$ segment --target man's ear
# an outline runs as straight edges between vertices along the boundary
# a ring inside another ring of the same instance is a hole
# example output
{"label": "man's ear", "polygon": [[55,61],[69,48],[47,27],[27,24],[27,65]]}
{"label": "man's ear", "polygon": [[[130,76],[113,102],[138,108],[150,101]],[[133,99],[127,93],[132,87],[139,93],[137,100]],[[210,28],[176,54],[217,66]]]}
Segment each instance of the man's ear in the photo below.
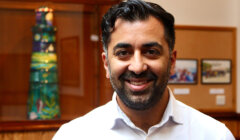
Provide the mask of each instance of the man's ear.
{"label": "man's ear", "polygon": [[102,54],[102,59],[104,66],[104,67],[106,71],[106,78],[110,78],[110,74],[109,70],[108,66],[109,68],[108,61],[106,54],[107,55],[104,51]]}
{"label": "man's ear", "polygon": [[177,51],[175,50],[173,50],[170,57],[171,57],[171,66],[170,75],[174,74],[174,72],[176,61]]}

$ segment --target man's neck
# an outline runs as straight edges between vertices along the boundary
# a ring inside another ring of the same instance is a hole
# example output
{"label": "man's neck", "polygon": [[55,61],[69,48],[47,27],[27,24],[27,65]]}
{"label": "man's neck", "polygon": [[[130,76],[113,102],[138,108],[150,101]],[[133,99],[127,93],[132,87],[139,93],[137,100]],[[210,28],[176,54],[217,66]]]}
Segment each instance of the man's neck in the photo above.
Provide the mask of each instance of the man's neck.
{"label": "man's neck", "polygon": [[156,105],[149,109],[141,111],[131,109],[124,105],[124,104],[117,95],[117,101],[119,105],[122,110],[129,118],[135,125],[143,130],[147,133],[149,128],[154,125],[155,125],[161,121],[166,108],[169,100],[169,95],[167,87],[165,91],[162,96],[162,97],[158,103]]}

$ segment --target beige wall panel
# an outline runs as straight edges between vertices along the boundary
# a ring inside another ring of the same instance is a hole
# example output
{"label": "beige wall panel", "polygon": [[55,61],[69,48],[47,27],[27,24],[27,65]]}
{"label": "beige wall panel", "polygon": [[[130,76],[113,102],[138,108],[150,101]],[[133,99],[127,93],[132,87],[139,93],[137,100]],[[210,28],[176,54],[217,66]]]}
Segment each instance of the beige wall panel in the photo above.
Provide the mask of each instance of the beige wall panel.
{"label": "beige wall panel", "polygon": [[[177,52],[177,58],[186,59],[194,59],[198,60],[198,83],[194,85],[169,85],[173,90],[177,88],[178,89],[186,88],[190,90],[190,94],[184,95],[176,95],[176,98],[191,106],[200,110],[208,112],[217,111],[223,111],[230,112],[235,111],[236,84],[236,58],[235,54],[236,50],[236,32],[235,28],[214,27],[186,26],[176,26],[176,45],[175,45]],[[201,59],[228,59],[232,61],[232,79],[231,83],[227,84],[201,84]],[[220,89],[224,90],[225,101],[225,105],[216,105],[216,98],[217,94],[210,94],[209,90],[213,88]]]}

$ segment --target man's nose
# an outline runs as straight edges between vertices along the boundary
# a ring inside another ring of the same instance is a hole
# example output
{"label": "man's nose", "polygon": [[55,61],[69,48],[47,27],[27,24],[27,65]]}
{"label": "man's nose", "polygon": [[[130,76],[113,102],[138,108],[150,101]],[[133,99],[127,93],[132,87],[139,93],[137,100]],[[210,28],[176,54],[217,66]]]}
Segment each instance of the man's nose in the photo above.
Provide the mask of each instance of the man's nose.
{"label": "man's nose", "polygon": [[144,61],[144,59],[141,55],[140,53],[134,53],[133,57],[131,58],[130,63],[128,67],[129,71],[131,71],[135,73],[135,74],[139,74],[147,70],[147,65]]}

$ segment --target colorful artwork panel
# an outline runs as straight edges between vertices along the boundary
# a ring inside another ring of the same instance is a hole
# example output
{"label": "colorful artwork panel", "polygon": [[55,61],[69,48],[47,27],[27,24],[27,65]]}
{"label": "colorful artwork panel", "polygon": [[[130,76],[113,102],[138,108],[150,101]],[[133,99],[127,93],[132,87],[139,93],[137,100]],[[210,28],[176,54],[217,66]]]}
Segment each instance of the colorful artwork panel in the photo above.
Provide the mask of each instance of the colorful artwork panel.
{"label": "colorful artwork panel", "polygon": [[176,61],[175,70],[174,68],[174,73],[170,76],[168,84],[197,84],[197,64],[198,66],[197,60],[193,59],[177,59]]}
{"label": "colorful artwork panel", "polygon": [[203,84],[227,84],[231,83],[231,60],[227,60],[209,59],[203,59],[201,62],[201,80]]}

